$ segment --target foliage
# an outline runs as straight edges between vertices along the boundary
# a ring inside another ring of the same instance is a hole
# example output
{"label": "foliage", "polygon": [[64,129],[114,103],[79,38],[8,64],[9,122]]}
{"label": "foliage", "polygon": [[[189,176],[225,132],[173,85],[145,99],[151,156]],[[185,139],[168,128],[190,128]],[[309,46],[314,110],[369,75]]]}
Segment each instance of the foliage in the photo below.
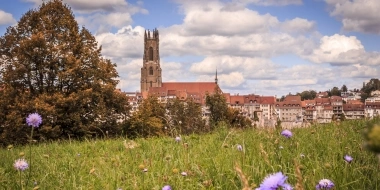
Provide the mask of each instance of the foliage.
{"label": "foliage", "polygon": [[328,92],[329,96],[341,96],[341,91],[338,87],[334,87],[329,91]]}
{"label": "foliage", "polygon": [[[297,189],[313,189],[322,178],[333,180],[336,189],[377,189],[380,185],[380,170],[376,156],[370,152],[362,150],[363,136],[361,132],[366,125],[366,120],[354,121],[350,120],[335,124],[313,125],[308,128],[292,129],[293,136],[289,139],[282,137],[278,131],[272,130],[254,129],[238,130],[225,128],[210,134],[182,136],[181,143],[177,143],[174,138],[139,138],[132,141],[123,138],[98,140],[57,142],[33,145],[32,150],[34,159],[39,161],[33,163],[34,168],[31,175],[33,180],[25,189],[35,189],[34,181],[40,189],[159,189],[168,184],[174,189],[243,189],[243,185],[235,169],[238,164],[252,190],[259,186],[266,176],[272,173],[281,172],[288,177],[287,182]],[[19,173],[13,167],[14,161],[20,158],[20,152],[26,152],[28,146],[16,146],[9,149],[0,149],[1,160],[0,165],[0,189],[20,189],[17,181]],[[347,163],[343,158],[347,154],[353,157],[352,163]],[[237,145],[242,145],[242,151],[237,150]],[[188,176],[182,176],[180,172],[186,172]],[[28,161],[28,155],[22,156]]]}
{"label": "foliage", "polygon": [[345,85],[344,84],[341,88],[341,92],[347,92],[348,90],[347,86]]}
{"label": "foliage", "polygon": [[28,11],[15,26],[9,27],[4,35],[0,39],[0,52],[2,56],[0,64],[0,85],[2,89],[0,93],[1,98],[0,103],[0,122],[2,126],[0,133],[0,144],[17,143],[26,143],[26,134],[28,130],[25,126],[25,118],[29,113],[36,112],[41,114],[44,121],[41,127],[36,131],[34,139],[43,140],[62,138],[78,138],[102,135],[108,130],[110,136],[119,132],[117,121],[126,117],[129,109],[126,96],[114,89],[119,81],[115,80],[118,75],[114,65],[110,60],[102,58],[101,51],[95,39],[86,28],[79,29],[78,25],[70,8],[59,0],[55,0],[43,3],[38,9]]}
{"label": "foliage", "polygon": [[191,99],[187,99],[186,101],[182,101],[178,98],[174,99],[168,101],[166,107],[168,111],[168,118],[171,125],[170,129],[171,128],[175,134],[169,134],[172,135],[187,134],[205,132],[205,122],[202,118],[202,112],[201,105],[195,102]]}
{"label": "foliage", "polygon": [[252,121],[247,117],[243,115],[239,112],[239,110],[232,108],[228,108],[227,114],[226,117],[226,121],[229,125],[230,126],[236,128],[248,128],[252,126]]}
{"label": "foliage", "polygon": [[304,100],[313,100],[316,96],[317,92],[313,90],[309,90],[307,91],[303,91],[302,93],[298,93],[295,95],[301,96],[301,100],[303,101]]}
{"label": "foliage", "polygon": [[380,90],[380,80],[378,79],[373,78],[367,83],[363,83],[363,86],[361,90],[362,91],[361,96],[361,101],[363,102],[369,97],[370,97],[372,91]]}
{"label": "foliage", "polygon": [[366,129],[364,133],[364,136],[366,140],[365,147],[369,150],[377,154],[380,154],[380,117],[375,117],[374,119],[369,121],[366,126]]}
{"label": "foliage", "polygon": [[139,105],[139,109],[131,115],[131,116],[124,124],[124,130],[127,134],[129,138],[144,137],[156,136],[163,135],[165,126],[170,126],[166,117],[166,113],[165,106],[160,102],[156,96],[148,96],[148,98],[143,100],[141,104]]}
{"label": "foliage", "polygon": [[222,121],[226,121],[227,114],[228,110],[228,106],[226,102],[226,99],[221,91],[216,87],[213,94],[206,94],[206,106],[209,108],[210,112],[210,125],[213,125],[217,123]]}

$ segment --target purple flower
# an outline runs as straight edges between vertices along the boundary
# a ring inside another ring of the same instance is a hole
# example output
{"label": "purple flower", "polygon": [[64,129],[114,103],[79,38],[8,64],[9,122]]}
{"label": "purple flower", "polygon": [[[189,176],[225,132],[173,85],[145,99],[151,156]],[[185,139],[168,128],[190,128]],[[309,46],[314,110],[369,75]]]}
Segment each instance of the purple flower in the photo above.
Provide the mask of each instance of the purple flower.
{"label": "purple flower", "polygon": [[352,162],[353,158],[351,156],[347,155],[345,155],[344,158],[345,161],[349,163]]}
{"label": "purple flower", "polygon": [[289,184],[285,183],[287,184],[285,184],[281,187],[284,187],[281,189],[286,190],[293,190],[293,187]]}
{"label": "purple flower", "polygon": [[334,183],[331,180],[327,179],[322,179],[322,181],[321,179],[317,185],[316,184],[316,189],[319,190],[329,190],[333,188],[334,187]]}
{"label": "purple flower", "polygon": [[41,125],[42,121],[42,117],[37,113],[31,113],[33,114],[29,114],[29,115],[26,119],[27,125],[30,126],[37,128]]}
{"label": "purple flower", "polygon": [[239,151],[243,151],[243,147],[239,144],[237,146],[237,150]]}
{"label": "purple flower", "polygon": [[281,136],[282,135],[287,138],[293,137],[292,136],[292,132],[288,130],[284,130],[281,132]]}
{"label": "purple flower", "polygon": [[14,166],[15,169],[21,171],[23,171],[28,168],[28,164],[25,159],[19,159],[15,161]]}
{"label": "purple flower", "polygon": [[171,187],[172,186],[166,185],[161,189],[164,190],[172,190]]}
{"label": "purple flower", "polygon": [[278,172],[278,173],[271,174],[264,179],[264,180],[258,189],[261,190],[277,190],[277,189],[282,187],[282,188],[287,190],[291,190],[292,188],[289,184],[285,183],[287,177],[282,174],[282,172]]}
{"label": "purple flower", "polygon": [[176,142],[180,142],[181,141],[181,137],[177,136],[175,139]]}

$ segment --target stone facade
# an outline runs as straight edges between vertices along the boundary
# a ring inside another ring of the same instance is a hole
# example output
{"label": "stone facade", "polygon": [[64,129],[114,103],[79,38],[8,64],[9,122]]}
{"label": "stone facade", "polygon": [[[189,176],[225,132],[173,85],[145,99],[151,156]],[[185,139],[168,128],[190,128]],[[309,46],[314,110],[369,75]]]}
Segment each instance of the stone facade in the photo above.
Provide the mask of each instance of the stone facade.
{"label": "stone facade", "polygon": [[158,30],[154,29],[151,34],[150,30],[146,31],[145,30],[144,39],[144,49],[143,62],[143,66],[141,69],[141,87],[140,92],[148,92],[150,87],[161,87],[162,85],[162,77],[161,73],[162,71],[160,66],[159,43],[159,35]]}

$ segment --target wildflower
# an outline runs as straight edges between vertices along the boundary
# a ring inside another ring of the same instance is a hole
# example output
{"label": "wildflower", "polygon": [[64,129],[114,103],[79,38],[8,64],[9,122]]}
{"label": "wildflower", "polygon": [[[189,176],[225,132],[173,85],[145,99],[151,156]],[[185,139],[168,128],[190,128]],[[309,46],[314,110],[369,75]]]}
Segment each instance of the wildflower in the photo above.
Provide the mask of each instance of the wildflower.
{"label": "wildflower", "polygon": [[8,145],[7,148],[9,150],[11,150],[13,147],[13,145]]}
{"label": "wildflower", "polygon": [[293,187],[289,184],[284,184],[282,187],[283,190],[293,190]]}
{"label": "wildflower", "polygon": [[283,149],[284,147],[283,146],[279,146],[279,149]]}
{"label": "wildflower", "polygon": [[239,151],[243,151],[243,147],[239,144],[237,146],[237,150]]}
{"label": "wildflower", "polygon": [[319,190],[329,190],[333,188],[334,187],[334,183],[331,180],[327,179],[322,179],[322,181],[321,179],[317,185],[316,184],[316,189]]}
{"label": "wildflower", "polygon": [[37,128],[39,127],[42,122],[42,117],[37,113],[31,113],[33,114],[29,114],[29,115],[26,119],[27,125],[30,126]]}
{"label": "wildflower", "polygon": [[288,130],[284,130],[281,132],[281,136],[282,135],[287,138],[293,137],[292,136],[292,132]]}
{"label": "wildflower", "polygon": [[278,173],[271,174],[265,178],[263,182],[262,183],[259,188],[256,189],[261,190],[275,190],[282,187],[282,188],[287,190],[291,190],[292,188],[289,184],[285,183],[287,177],[282,174],[282,172],[278,172]]}
{"label": "wildflower", "polygon": [[140,170],[143,170],[145,167],[145,165],[143,164],[141,164],[138,166]]}
{"label": "wildflower", "polygon": [[23,171],[28,168],[28,164],[25,159],[19,159],[15,161],[14,166],[16,170]]}
{"label": "wildflower", "polygon": [[181,137],[177,136],[175,139],[176,142],[180,142],[181,141]]}
{"label": "wildflower", "polygon": [[349,163],[354,159],[350,156],[348,155],[345,155],[344,158],[345,161]]}
{"label": "wildflower", "polygon": [[143,172],[148,172],[148,170],[149,169],[145,168],[144,167]]}
{"label": "wildflower", "polygon": [[172,186],[166,185],[161,189],[164,190],[172,190],[171,187]]}
{"label": "wildflower", "polygon": [[175,168],[171,171],[175,174],[178,174],[179,170],[176,168]]}
{"label": "wildflower", "polygon": [[182,177],[183,176],[187,176],[187,173],[185,172],[181,172]]}
{"label": "wildflower", "polygon": [[306,156],[304,154],[300,154],[300,157],[303,158]]}

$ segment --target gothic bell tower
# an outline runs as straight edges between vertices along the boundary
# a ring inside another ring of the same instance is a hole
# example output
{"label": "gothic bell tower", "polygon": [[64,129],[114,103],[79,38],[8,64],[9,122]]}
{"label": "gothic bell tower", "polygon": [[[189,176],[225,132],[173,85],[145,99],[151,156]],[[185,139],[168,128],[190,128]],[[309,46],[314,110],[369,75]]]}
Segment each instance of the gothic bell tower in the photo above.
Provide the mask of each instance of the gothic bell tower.
{"label": "gothic bell tower", "polygon": [[143,62],[143,66],[141,69],[141,92],[144,92],[149,91],[150,86],[151,87],[161,87],[162,85],[161,69],[160,65],[159,46],[159,34],[157,29],[154,29],[152,32],[148,30],[147,32],[145,29],[144,36],[144,49]]}

